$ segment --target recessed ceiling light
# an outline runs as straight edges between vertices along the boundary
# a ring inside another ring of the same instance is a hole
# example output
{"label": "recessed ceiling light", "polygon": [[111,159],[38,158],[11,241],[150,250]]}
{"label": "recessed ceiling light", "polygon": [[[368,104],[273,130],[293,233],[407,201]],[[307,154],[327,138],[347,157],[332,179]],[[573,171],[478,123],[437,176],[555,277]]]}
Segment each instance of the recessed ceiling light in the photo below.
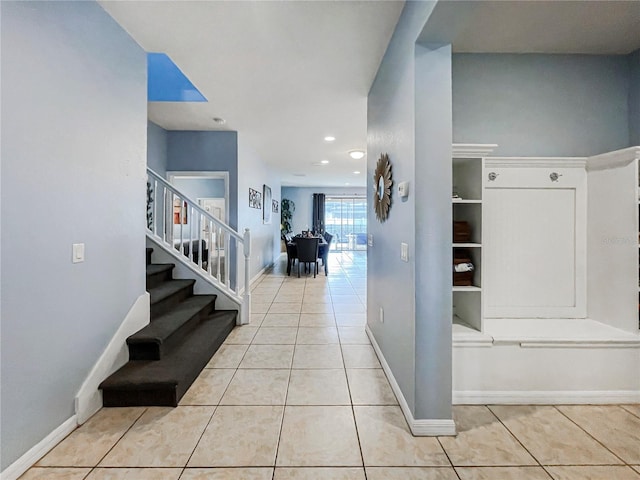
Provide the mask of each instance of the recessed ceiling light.
{"label": "recessed ceiling light", "polygon": [[347,182],[346,181],[345,185],[348,186],[351,184]]}
{"label": "recessed ceiling light", "polygon": [[226,120],[222,118],[218,117],[213,117],[213,121],[218,124],[220,125],[224,125],[226,122]]}
{"label": "recessed ceiling light", "polygon": [[324,141],[328,142],[332,142],[336,140],[337,139],[333,136],[325,136],[324,139]]}
{"label": "recessed ceiling light", "polygon": [[329,162],[329,160],[324,159],[323,161],[322,159],[320,163],[323,164],[328,164]]}
{"label": "recessed ceiling light", "polygon": [[359,171],[355,171],[352,173],[356,174],[360,174],[361,172]]}
{"label": "recessed ceiling light", "polygon": [[361,150],[353,150],[349,152],[349,155],[354,159],[361,159],[365,156],[365,152]]}

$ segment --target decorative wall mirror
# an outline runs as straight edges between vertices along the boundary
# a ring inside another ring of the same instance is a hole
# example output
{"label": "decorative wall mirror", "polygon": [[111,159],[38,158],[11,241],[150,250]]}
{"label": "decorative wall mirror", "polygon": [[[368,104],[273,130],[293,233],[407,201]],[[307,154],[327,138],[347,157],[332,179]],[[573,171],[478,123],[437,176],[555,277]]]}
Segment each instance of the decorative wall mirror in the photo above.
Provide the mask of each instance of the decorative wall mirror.
{"label": "decorative wall mirror", "polygon": [[376,168],[374,174],[374,208],[377,219],[382,223],[388,218],[389,211],[391,203],[391,188],[393,183],[392,179],[391,166],[388,155],[386,153],[381,155],[377,162]]}

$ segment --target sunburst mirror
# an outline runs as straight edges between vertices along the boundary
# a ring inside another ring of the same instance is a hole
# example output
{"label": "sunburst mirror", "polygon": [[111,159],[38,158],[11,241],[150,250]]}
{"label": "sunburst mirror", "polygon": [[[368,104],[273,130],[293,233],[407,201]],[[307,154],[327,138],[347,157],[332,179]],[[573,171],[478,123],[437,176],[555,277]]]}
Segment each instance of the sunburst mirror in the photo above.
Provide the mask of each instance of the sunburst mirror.
{"label": "sunburst mirror", "polygon": [[389,211],[391,204],[391,188],[393,183],[391,170],[391,166],[388,155],[386,153],[381,155],[377,162],[376,168],[374,174],[374,208],[377,219],[382,223],[388,218]]}

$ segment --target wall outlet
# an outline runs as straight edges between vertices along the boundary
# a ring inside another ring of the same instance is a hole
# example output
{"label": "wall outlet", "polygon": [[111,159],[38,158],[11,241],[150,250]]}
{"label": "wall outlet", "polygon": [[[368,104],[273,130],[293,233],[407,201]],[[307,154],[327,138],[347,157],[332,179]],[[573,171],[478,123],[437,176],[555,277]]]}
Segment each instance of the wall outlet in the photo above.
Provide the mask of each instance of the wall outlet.
{"label": "wall outlet", "polygon": [[84,262],[85,258],[85,245],[84,243],[80,243],[78,244],[73,244],[72,247],[72,263],[79,263]]}
{"label": "wall outlet", "polygon": [[380,307],[379,310],[379,321],[382,323],[384,323],[384,312],[383,307]]}
{"label": "wall outlet", "polygon": [[408,244],[403,242],[401,244],[401,260],[405,262],[408,262]]}

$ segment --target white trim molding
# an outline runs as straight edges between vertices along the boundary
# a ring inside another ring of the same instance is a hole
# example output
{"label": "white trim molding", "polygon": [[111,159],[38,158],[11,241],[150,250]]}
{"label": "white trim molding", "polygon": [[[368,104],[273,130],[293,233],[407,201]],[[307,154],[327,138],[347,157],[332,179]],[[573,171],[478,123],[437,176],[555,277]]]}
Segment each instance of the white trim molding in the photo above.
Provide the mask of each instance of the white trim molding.
{"label": "white trim molding", "polygon": [[187,179],[220,179],[224,180],[225,192],[224,196],[225,200],[225,224],[229,224],[230,208],[229,179],[229,171],[166,171],[166,178],[172,185],[175,178]]}
{"label": "white trim molding", "polygon": [[452,146],[452,158],[482,158],[487,156],[495,150],[499,146],[496,144],[458,144],[454,143]]}
{"label": "white trim molding", "polygon": [[602,404],[640,403],[640,390],[629,390],[625,391],[453,391],[453,405],[485,405],[489,404],[508,405],[523,405]]}
{"label": "white trim molding", "polygon": [[103,406],[102,393],[98,388],[99,384],[112,373],[127,363],[129,358],[126,338],[150,323],[150,298],[147,291],[136,300],[111,340],[83,383],[75,398],[75,409],[78,424],[83,424]]}
{"label": "white trim molding", "polygon": [[490,157],[485,160],[485,167],[531,168],[572,168],[585,169],[587,162],[587,157]]}
{"label": "white trim molding", "polygon": [[604,170],[614,168],[624,167],[634,161],[640,159],[640,147],[636,146],[590,157],[587,162],[587,171],[591,171]]}
{"label": "white trim molding", "polygon": [[371,342],[375,352],[381,364],[383,370],[398,401],[403,414],[411,431],[414,436],[456,436],[456,428],[453,419],[415,419],[405,398],[375,338],[367,324],[365,330]]}
{"label": "white trim molding", "polygon": [[16,480],[22,475],[68,435],[76,429],[78,425],[76,416],[74,415],[64,422],[41,441],[29,450],[17,460],[0,473],[0,480]]}

